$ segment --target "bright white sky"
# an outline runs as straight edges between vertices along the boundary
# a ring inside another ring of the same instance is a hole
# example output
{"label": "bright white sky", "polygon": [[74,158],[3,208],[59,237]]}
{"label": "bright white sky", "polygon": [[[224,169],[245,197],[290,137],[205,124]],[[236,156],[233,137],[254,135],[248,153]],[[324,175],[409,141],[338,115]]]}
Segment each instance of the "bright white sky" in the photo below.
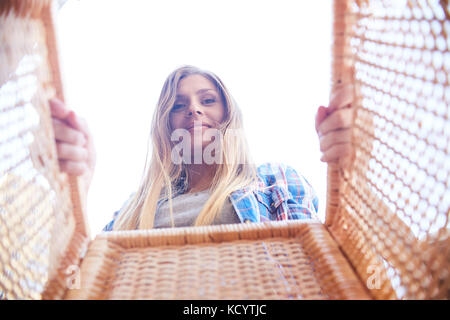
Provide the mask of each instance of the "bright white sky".
{"label": "bright white sky", "polygon": [[71,0],[60,10],[57,22],[68,106],[87,119],[94,136],[97,152],[97,165],[88,200],[88,221],[93,235],[99,232],[128,197],[138,187],[144,164],[152,114],[165,78],[179,65],[190,64],[215,72],[224,82],[243,110],[245,128],[253,156],[257,163],[272,161],[284,163],[293,167],[311,183],[319,196],[319,215],[323,219],[326,205],[326,165],[320,161],[320,150],[314,127],[315,113],[319,105],[328,104],[330,77],[331,36],[331,0],[311,1],[285,0],[164,0],[157,1]]}

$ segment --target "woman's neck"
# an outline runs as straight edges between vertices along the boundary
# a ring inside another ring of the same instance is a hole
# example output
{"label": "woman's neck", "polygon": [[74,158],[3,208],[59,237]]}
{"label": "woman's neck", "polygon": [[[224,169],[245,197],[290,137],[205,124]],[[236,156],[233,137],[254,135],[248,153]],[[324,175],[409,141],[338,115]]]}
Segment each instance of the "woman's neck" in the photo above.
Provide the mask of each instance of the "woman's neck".
{"label": "woman's neck", "polygon": [[191,164],[187,166],[189,179],[188,184],[188,188],[187,193],[192,193],[202,191],[210,188],[216,171],[217,167],[216,165],[200,164]]}

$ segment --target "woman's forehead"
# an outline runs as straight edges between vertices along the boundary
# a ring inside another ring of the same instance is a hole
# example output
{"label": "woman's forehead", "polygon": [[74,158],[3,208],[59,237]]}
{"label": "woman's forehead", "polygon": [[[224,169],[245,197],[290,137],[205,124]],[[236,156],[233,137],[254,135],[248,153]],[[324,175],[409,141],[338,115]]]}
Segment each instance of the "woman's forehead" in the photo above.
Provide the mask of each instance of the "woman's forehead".
{"label": "woman's forehead", "polygon": [[213,82],[207,78],[201,75],[196,74],[194,75],[190,75],[180,80],[177,89],[177,95],[194,94],[200,94],[211,90],[217,92],[217,88]]}

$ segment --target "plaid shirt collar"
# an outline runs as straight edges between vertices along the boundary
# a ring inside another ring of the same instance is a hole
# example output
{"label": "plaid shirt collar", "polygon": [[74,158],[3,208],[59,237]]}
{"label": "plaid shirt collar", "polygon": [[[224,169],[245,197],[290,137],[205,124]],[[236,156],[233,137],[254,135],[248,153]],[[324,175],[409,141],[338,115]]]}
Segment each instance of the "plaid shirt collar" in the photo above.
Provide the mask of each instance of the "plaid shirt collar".
{"label": "plaid shirt collar", "polygon": [[[318,202],[313,190],[302,176],[298,176],[292,168],[267,163],[258,167],[258,176],[259,180],[256,188],[245,188],[232,192],[229,197],[238,216],[241,222],[260,222],[264,221],[275,220],[311,218],[317,211],[317,204]],[[297,193],[301,190],[306,191],[306,200],[302,203],[306,208],[291,207],[286,204],[294,198],[288,188],[290,188]],[[188,187],[185,171],[173,185],[173,197],[185,193]],[[157,207],[168,201],[168,198],[163,190],[161,198],[158,200]],[[269,189],[264,188],[270,185]]]}

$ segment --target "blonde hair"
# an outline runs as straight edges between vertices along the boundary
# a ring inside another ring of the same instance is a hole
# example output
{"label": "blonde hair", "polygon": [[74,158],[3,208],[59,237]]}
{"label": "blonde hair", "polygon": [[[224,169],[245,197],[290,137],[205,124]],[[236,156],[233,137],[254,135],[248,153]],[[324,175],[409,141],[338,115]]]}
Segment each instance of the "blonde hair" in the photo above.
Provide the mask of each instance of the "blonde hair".
{"label": "blonde hair", "polygon": [[[219,128],[222,135],[220,150],[222,154],[222,161],[217,167],[210,190],[210,196],[195,221],[194,226],[210,225],[219,214],[228,196],[234,191],[244,189],[248,192],[243,195],[245,196],[255,188],[258,180],[256,167],[251,159],[247,142],[243,132],[243,124],[241,111],[223,83],[214,73],[191,66],[182,66],[171,73],[164,83],[152,121],[149,147],[143,174],[138,190],[121,210],[118,217],[113,226],[113,230],[146,229],[153,228],[158,200],[164,195],[169,199],[169,209],[172,220],[172,227],[174,226],[172,206],[172,199],[175,186],[184,173],[187,182],[188,178],[185,164],[174,164],[171,160],[171,152],[174,145],[170,138],[171,129],[169,119],[169,115],[175,101],[177,88],[180,80],[190,75],[202,75],[215,85],[221,96],[225,109],[225,118]],[[150,148],[151,146],[151,158],[149,162]]]}

